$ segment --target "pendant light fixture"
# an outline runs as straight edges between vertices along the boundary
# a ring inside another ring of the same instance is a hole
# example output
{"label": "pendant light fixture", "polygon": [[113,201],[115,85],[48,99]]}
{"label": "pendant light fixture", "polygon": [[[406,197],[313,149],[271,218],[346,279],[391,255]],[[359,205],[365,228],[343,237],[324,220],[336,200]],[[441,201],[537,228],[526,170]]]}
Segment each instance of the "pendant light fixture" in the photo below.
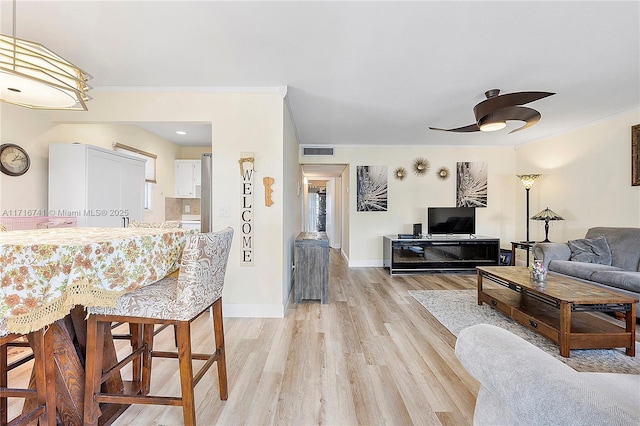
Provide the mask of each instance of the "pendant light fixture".
{"label": "pendant light fixture", "polygon": [[86,82],[93,77],[39,43],[16,38],[16,0],[13,0],[13,31],[12,36],[0,34],[0,101],[34,109],[67,110],[87,110],[86,102],[92,99],[87,93],[91,88]]}

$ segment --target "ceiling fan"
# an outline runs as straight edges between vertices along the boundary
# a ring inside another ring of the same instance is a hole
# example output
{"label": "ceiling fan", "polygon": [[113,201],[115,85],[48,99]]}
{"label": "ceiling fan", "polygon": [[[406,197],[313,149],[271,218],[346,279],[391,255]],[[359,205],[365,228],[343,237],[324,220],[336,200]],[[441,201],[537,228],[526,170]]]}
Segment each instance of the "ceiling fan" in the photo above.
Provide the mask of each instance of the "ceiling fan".
{"label": "ceiling fan", "polygon": [[556,93],[531,91],[525,92],[517,92],[501,95],[499,89],[492,89],[485,92],[486,99],[478,104],[474,108],[474,114],[476,119],[476,123],[470,125],[452,129],[447,129],[428,127],[432,130],[463,133],[481,131],[495,131],[506,127],[506,121],[512,120],[525,121],[524,125],[508,133],[511,133],[525,129],[535,124],[540,120],[541,116],[539,112],[531,108],[520,106],[555,94]]}

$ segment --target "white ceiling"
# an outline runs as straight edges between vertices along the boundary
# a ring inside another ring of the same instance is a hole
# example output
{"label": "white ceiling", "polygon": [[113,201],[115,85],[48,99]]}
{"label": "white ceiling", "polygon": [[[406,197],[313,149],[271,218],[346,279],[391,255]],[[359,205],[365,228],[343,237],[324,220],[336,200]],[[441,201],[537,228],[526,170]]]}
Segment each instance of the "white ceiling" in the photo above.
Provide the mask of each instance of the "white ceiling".
{"label": "white ceiling", "polygon": [[[186,122],[137,122],[130,124],[135,124],[144,129],[159,136],[164,139],[171,141],[179,145],[193,147],[207,146],[212,147],[212,127],[211,123]],[[177,134],[178,131],[186,133],[184,134]]]}
{"label": "white ceiling", "polygon": [[[42,43],[95,76],[91,82],[95,89],[126,86],[219,88],[288,86],[288,98],[301,144],[430,145],[517,145],[578,127],[640,106],[640,1],[511,1],[335,2],[93,1],[17,0],[17,36]],[[485,90],[499,87],[503,93],[532,90],[554,92],[558,94],[527,105],[542,113],[542,121],[525,131],[507,135],[519,122],[498,133],[451,134],[427,130],[429,126],[452,128],[473,123],[473,106],[483,99]],[[1,32],[11,34],[11,1],[2,0]]]}

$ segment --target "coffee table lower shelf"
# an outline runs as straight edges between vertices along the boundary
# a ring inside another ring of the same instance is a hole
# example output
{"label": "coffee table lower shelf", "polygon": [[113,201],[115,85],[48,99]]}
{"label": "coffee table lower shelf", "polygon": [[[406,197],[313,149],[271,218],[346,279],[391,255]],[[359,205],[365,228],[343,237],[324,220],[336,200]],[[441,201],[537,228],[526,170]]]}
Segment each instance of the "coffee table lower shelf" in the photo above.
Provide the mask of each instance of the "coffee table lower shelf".
{"label": "coffee table lower shelf", "polygon": [[[485,289],[480,295],[480,300],[511,318],[527,328],[560,345],[560,310],[525,293],[520,293],[507,289]],[[623,328],[587,312],[573,312],[571,316],[569,349],[581,349],[629,347],[630,333]]]}

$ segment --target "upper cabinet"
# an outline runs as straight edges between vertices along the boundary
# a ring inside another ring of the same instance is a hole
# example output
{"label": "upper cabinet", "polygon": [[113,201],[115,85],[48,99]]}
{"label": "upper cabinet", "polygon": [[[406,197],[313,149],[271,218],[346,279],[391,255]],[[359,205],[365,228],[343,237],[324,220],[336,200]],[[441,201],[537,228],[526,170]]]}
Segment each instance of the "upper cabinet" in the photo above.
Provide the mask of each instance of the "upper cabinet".
{"label": "upper cabinet", "polygon": [[200,198],[201,194],[201,160],[175,160],[175,198]]}
{"label": "upper cabinet", "polygon": [[49,149],[49,210],[61,216],[70,215],[77,216],[78,226],[95,226],[118,227],[127,226],[131,220],[143,220],[144,204],[145,161],[135,157],[95,146],[79,144],[50,144]]}

